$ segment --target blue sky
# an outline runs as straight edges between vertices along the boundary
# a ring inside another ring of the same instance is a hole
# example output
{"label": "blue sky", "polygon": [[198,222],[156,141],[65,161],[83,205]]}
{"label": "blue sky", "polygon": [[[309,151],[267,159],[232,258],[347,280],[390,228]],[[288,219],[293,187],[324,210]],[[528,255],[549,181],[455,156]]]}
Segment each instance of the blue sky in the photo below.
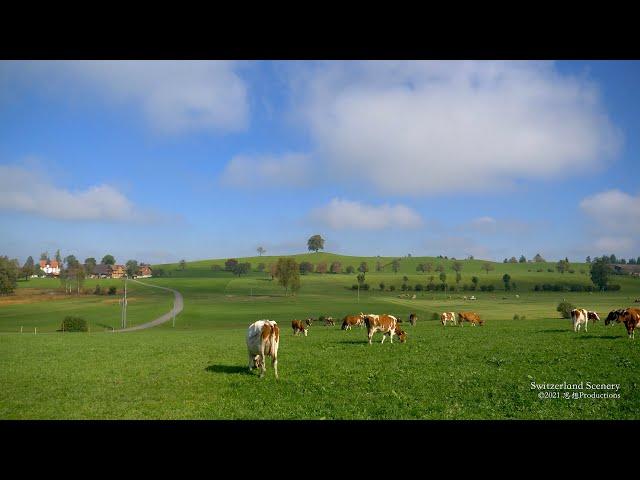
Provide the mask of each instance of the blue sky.
{"label": "blue sky", "polygon": [[120,263],[132,258],[150,263],[252,255],[260,244],[272,255],[305,252],[307,237],[318,232],[326,238],[326,251],[357,255],[441,255],[495,259],[540,253],[548,259],[612,254],[625,257],[640,255],[640,170],[638,166],[640,115],[640,62],[116,62],[0,62],[0,253],[21,259],[57,250],[83,258],[112,253]]}

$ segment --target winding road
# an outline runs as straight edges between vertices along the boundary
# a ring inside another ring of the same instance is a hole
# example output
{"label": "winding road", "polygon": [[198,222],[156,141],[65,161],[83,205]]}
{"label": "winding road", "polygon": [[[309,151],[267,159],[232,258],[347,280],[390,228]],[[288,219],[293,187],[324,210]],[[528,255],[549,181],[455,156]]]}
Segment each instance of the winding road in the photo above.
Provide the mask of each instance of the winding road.
{"label": "winding road", "polygon": [[170,288],[145,283],[132,279],[133,282],[146,286],[170,291],[174,293],[174,304],[172,310],[149,322],[132,327],[116,330],[114,332],[127,332],[141,330],[154,327],[171,320],[174,315],[178,315],[183,309],[183,297],[181,293]]}

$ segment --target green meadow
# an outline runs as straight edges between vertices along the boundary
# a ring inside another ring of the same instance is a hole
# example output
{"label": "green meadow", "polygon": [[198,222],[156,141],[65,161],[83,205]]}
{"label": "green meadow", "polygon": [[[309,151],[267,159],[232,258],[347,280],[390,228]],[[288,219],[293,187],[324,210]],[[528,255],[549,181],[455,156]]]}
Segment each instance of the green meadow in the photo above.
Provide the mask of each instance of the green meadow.
{"label": "green meadow", "polygon": [[[258,263],[274,263],[278,257],[249,257],[253,272],[239,277],[210,267],[224,264],[225,259],[188,262],[183,270],[177,264],[155,265],[166,272],[166,277],[142,280],[147,283],[174,288],[184,295],[184,309],[173,328],[171,322],[140,332],[112,333],[119,325],[121,280],[86,280],[85,288],[117,286],[119,295],[64,295],[54,279],[22,280],[14,296],[0,299],[0,419],[576,419],[631,419],[640,417],[640,377],[637,372],[640,338],[629,340],[622,325],[589,324],[588,332],[573,333],[569,320],[561,318],[555,307],[562,300],[599,312],[603,319],[611,309],[630,306],[640,297],[640,279],[613,275],[610,282],[622,285],[619,292],[533,292],[533,286],[540,283],[590,284],[587,264],[571,264],[576,273],[549,272],[555,263],[493,264],[494,271],[481,271],[482,260],[463,260],[461,287],[477,275],[481,285],[494,284],[494,292],[452,292],[400,291],[404,275],[408,285],[439,283],[439,272],[418,273],[415,266],[426,261],[444,265],[448,284],[456,284],[452,261],[422,257],[402,258],[397,274],[391,270],[392,257],[349,257],[323,253],[295,255],[296,261],[341,262],[343,269],[367,261],[369,290],[353,291],[357,274],[302,274],[300,291],[290,296],[267,273],[254,271]],[[261,318],[276,320],[281,327],[279,380],[275,380],[269,360],[265,379],[247,371],[246,326]],[[340,330],[340,320],[345,314],[360,312],[395,314],[405,321],[408,343],[380,344],[381,333],[368,346],[365,329]],[[128,282],[129,326],[149,321],[170,309],[174,297],[168,292]],[[540,399],[530,382],[620,384],[619,398]],[[435,312],[473,310],[485,320],[485,327],[443,327],[432,317]],[[307,337],[293,336],[290,321],[329,314],[337,320],[335,328],[314,323]],[[90,324],[91,333],[56,332],[63,318],[70,314],[83,316]],[[502,275],[509,273],[518,290],[504,292]],[[418,324],[414,327],[407,324],[408,313],[418,313]],[[376,261],[385,265],[382,272],[375,272]],[[475,294],[477,300],[463,299]]]}

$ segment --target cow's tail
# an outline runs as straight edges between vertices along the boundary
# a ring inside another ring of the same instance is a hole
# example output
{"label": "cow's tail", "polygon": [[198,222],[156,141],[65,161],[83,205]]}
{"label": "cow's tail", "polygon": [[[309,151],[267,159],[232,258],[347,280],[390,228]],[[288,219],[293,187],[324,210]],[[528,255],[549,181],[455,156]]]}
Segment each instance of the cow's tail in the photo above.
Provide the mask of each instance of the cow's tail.
{"label": "cow's tail", "polygon": [[368,331],[369,330],[371,329],[371,321],[369,317],[367,316],[365,316],[364,319],[365,327],[366,325]]}

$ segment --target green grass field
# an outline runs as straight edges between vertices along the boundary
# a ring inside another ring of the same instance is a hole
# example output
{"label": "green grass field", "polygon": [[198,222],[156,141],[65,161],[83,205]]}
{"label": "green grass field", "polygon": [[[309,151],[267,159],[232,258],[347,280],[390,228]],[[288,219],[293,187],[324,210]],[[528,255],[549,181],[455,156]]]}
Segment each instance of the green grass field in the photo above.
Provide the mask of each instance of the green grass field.
{"label": "green grass field", "polygon": [[[302,277],[302,288],[296,296],[285,296],[282,288],[258,271],[242,277],[210,270],[214,260],[189,263],[183,272],[175,265],[162,266],[171,276],[143,281],[176,289],[183,294],[185,306],[173,329],[170,323],[136,333],[106,333],[106,328],[119,326],[120,315],[116,297],[73,294],[49,301],[38,298],[59,287],[57,280],[43,279],[20,282],[16,297],[30,299],[21,303],[5,297],[0,303],[0,419],[54,418],[59,419],[531,419],[632,419],[640,417],[640,378],[636,367],[640,350],[640,337],[628,341],[623,325],[589,325],[588,333],[573,333],[569,320],[560,318],[554,307],[563,299],[606,316],[611,309],[630,306],[640,295],[640,279],[614,276],[611,281],[623,286],[618,293],[531,292],[535,283],[590,283],[585,264],[574,264],[575,274],[546,272],[553,264],[494,264],[495,270],[487,274],[479,269],[482,261],[464,261],[461,284],[469,283],[472,275],[501,287],[503,273],[509,273],[518,286],[517,292],[414,292],[417,299],[399,298],[402,292],[378,291],[378,282],[399,287],[405,274],[409,284],[427,283],[430,274],[416,273],[415,266],[425,258],[402,258],[400,272],[368,272],[367,279],[373,290],[357,292],[350,290],[356,275],[310,274]],[[345,330],[313,324],[307,338],[292,336],[291,319],[331,315],[337,318],[359,311],[396,314],[405,320],[411,311],[420,315],[417,327],[406,326],[408,342],[380,345],[380,333],[369,346],[364,329]],[[280,380],[276,381],[269,361],[265,379],[248,373],[245,340],[246,326],[261,317],[276,320],[282,328],[279,361]],[[620,383],[620,399],[539,399],[530,382]],[[171,308],[171,293],[137,285],[130,290],[129,324],[147,322]],[[485,327],[444,327],[430,318],[434,312],[476,310],[486,322]],[[92,326],[91,333],[55,332],[66,313],[84,316]],[[320,253],[296,256],[314,262],[340,260],[344,266],[367,261],[373,271],[376,261],[389,259],[349,257]],[[256,257],[247,261],[269,263],[276,258]],[[449,283],[456,275],[444,260]],[[526,320],[512,320],[515,313],[526,316]],[[84,287],[93,287],[97,281],[89,279]],[[472,301],[461,298],[473,294],[479,299]],[[105,286],[122,282],[99,280]]]}

